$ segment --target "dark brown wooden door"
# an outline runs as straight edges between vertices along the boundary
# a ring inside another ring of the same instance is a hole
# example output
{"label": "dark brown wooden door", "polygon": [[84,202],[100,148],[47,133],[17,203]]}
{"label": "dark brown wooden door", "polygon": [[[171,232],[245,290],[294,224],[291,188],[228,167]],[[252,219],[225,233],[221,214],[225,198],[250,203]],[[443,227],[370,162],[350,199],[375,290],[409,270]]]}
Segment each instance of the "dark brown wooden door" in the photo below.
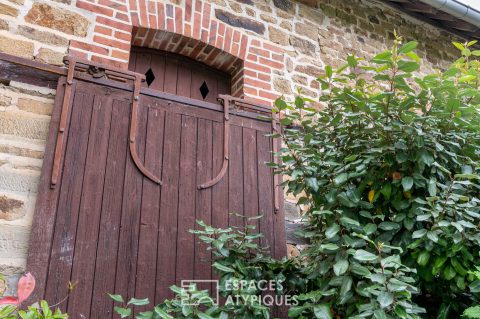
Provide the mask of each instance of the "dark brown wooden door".
{"label": "dark brown wooden door", "polygon": [[271,170],[264,163],[271,161],[272,139],[265,134],[271,132],[272,124],[245,113],[232,114],[230,122],[230,162],[227,174],[213,187],[201,191],[196,186],[215,176],[220,170],[223,158],[223,114],[219,105],[178,97],[145,89],[140,96],[136,148],[145,167],[161,179],[164,185],[159,185],[144,176],[134,164],[128,148],[133,86],[90,77],[84,80],[74,78],[67,136],[62,155],[61,175],[55,188],[50,187],[53,157],[66,79],[61,77],[49,135],[37,202],[27,268],[38,278],[35,298],[44,298],[54,305],[68,295],[68,282],[77,282],[76,289],[61,306],[74,318],[112,318],[113,305],[106,293],[122,294],[126,297],[149,298],[155,304],[172,295],[168,287],[183,280],[212,278],[211,255],[188,230],[196,228],[195,220],[201,220],[218,227],[243,224],[244,220],[228,213],[235,212],[248,216],[265,215],[256,222],[259,230],[265,234],[263,244],[270,246],[271,253],[278,257],[285,256],[284,211],[274,212],[274,179]]}
{"label": "dark brown wooden door", "polygon": [[146,75],[146,80],[142,85],[151,89],[209,102],[213,103],[217,103],[217,98],[219,94],[231,94],[231,79],[229,75],[217,70],[197,61],[179,55],[157,50],[134,47],[131,53],[129,66],[129,70]]}

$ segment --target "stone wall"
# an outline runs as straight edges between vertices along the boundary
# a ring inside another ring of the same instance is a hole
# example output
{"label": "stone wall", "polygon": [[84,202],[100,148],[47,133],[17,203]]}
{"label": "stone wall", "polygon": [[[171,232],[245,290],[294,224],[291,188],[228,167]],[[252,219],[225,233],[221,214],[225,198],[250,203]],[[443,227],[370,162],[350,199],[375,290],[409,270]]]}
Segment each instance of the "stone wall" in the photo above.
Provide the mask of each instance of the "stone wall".
{"label": "stone wall", "polygon": [[6,275],[10,289],[7,293],[10,293],[18,277],[24,270],[37,189],[42,163],[44,147],[48,129],[51,111],[53,107],[54,90],[35,87],[10,81],[9,85],[0,84],[0,273]]}
{"label": "stone wall", "polygon": [[[0,52],[61,66],[63,55],[69,54],[96,61],[126,68],[131,44],[158,48],[185,54],[217,67],[229,67],[222,57],[232,57],[236,81],[234,91],[237,95],[269,103],[278,95],[290,97],[300,88],[307,96],[318,97],[316,80],[326,64],[338,65],[348,53],[367,57],[391,45],[393,28],[408,40],[415,39],[420,41],[419,56],[426,58],[420,72],[429,72],[434,68],[446,65],[456,55],[450,44],[454,38],[446,32],[404,15],[378,1],[368,0],[302,0],[295,2],[287,0],[65,0],[0,0]],[[0,89],[0,272],[14,277],[24,269],[30,228],[41,166],[46,134],[55,91],[33,87],[13,82],[2,82]],[[287,198],[286,216],[294,225],[300,219],[300,209],[293,204],[294,198]]]}

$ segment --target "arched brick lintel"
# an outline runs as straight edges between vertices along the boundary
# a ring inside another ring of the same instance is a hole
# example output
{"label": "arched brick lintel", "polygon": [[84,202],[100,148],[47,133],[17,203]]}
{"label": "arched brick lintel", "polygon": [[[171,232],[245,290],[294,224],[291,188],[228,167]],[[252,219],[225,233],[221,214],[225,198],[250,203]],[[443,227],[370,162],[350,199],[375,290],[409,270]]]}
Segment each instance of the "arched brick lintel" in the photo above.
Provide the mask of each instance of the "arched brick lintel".
{"label": "arched brick lintel", "polygon": [[[168,1],[162,2],[148,0],[113,0],[110,5],[115,10],[109,15],[99,5],[91,5],[81,8],[95,13],[95,23],[90,43],[71,41],[70,53],[84,55],[89,51],[87,57],[93,60],[127,68],[131,46],[134,45],[161,49],[186,55],[233,74],[234,80],[234,95],[245,97],[263,102],[270,102],[278,96],[272,85],[273,74],[284,69],[284,52],[282,48],[240,28],[233,27],[215,18],[213,4],[199,0],[184,0],[181,6]],[[84,2],[76,1],[78,5]],[[124,5],[119,4],[124,1]]]}

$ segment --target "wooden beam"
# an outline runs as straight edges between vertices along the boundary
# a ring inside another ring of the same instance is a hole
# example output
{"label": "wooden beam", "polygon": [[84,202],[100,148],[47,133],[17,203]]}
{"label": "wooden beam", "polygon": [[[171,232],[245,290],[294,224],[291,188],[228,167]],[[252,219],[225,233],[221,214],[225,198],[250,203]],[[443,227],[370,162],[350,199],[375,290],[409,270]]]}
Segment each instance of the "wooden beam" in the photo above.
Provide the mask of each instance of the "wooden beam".
{"label": "wooden beam", "polygon": [[50,88],[54,89],[57,87],[58,77],[66,75],[67,69],[19,57],[3,53],[0,53],[0,80],[3,82],[14,81]]}

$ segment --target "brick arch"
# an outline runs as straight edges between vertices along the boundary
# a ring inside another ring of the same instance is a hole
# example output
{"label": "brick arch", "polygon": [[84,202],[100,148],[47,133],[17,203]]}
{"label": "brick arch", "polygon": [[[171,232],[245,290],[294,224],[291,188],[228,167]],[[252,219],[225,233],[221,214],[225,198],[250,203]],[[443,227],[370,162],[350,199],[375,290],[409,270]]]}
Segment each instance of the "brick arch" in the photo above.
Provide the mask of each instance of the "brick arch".
{"label": "brick arch", "polygon": [[227,19],[218,20],[215,11],[221,8],[207,1],[197,0],[165,0],[161,1],[143,0],[95,0],[96,4],[88,3],[83,0],[77,0],[77,7],[93,12],[95,16],[95,24],[90,37],[93,41],[86,43],[72,40],[70,48],[71,54],[84,54],[91,60],[127,68],[131,45],[161,49],[186,55],[232,74],[235,82],[233,92],[236,96],[245,97],[263,102],[270,102],[278,96],[272,85],[274,74],[283,72],[284,66],[284,50],[259,36],[242,28],[241,23]]}
{"label": "brick arch", "polygon": [[230,74],[232,79],[231,88],[232,95],[239,97],[243,97],[243,90],[244,60],[240,56],[236,56],[213,45],[202,41],[202,40],[189,37],[185,35],[164,30],[140,28],[134,27],[132,34],[132,44],[135,46],[146,47],[174,53],[192,58],[214,68]]}

